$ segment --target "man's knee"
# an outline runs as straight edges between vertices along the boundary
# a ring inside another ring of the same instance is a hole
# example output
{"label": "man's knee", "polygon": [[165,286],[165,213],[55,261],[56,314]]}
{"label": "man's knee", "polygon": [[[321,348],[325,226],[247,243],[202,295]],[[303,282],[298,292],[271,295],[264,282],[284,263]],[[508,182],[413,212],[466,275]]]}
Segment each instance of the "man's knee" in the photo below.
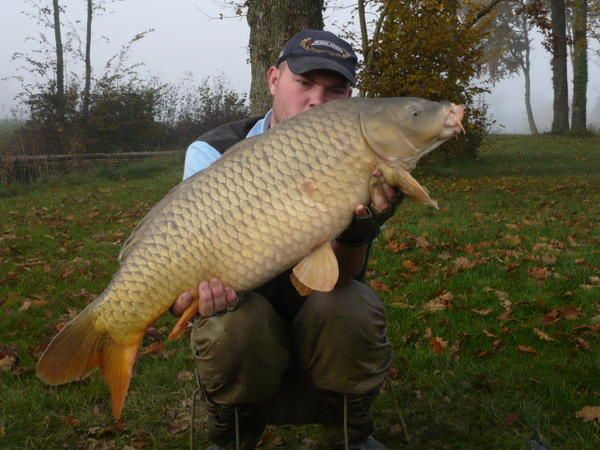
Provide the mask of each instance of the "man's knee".
{"label": "man's knee", "polygon": [[280,384],[282,374],[289,365],[289,336],[285,329],[285,325],[265,298],[252,292],[244,298],[237,309],[219,316],[196,320],[191,339],[191,345],[201,380],[206,390],[214,401],[227,404],[251,402],[264,400],[274,393]]}
{"label": "man's knee", "polygon": [[377,388],[383,381],[391,362],[391,346],[387,334],[384,304],[374,291],[362,283],[353,281],[328,293],[315,293],[308,297],[294,322],[294,336],[298,347],[301,363],[309,372],[313,383],[319,388],[340,392],[362,394]]}

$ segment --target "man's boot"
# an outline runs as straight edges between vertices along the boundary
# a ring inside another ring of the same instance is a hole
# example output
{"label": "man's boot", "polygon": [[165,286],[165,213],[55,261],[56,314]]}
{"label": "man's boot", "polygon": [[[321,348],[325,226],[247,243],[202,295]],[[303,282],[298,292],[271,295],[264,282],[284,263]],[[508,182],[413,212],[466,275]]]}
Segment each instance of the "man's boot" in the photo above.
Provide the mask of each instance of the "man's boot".
{"label": "man's boot", "polygon": [[335,426],[333,437],[333,449],[338,450],[389,450],[385,446],[373,438],[370,434],[374,431],[372,412],[371,408],[374,401],[378,394],[378,389],[371,393],[362,395],[346,394],[338,394],[334,393],[328,396],[327,401],[329,405],[329,410],[328,415],[332,413],[336,416],[332,419]]}
{"label": "man's boot", "polygon": [[208,401],[205,403],[208,416],[208,434],[209,440],[215,444],[207,450],[254,450],[259,442],[265,427],[265,425],[261,418],[250,408],[246,407],[221,405]]}

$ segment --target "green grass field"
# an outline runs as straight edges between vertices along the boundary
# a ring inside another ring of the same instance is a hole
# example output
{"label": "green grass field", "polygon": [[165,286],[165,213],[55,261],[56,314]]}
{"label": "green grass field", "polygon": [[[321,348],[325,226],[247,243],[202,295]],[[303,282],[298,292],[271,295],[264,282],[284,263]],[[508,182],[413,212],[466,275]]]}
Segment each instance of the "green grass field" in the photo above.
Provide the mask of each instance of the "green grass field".
{"label": "green grass field", "polygon": [[[441,204],[438,211],[405,201],[378,240],[370,262],[369,283],[383,295],[388,307],[388,328],[396,352],[390,385],[376,403],[376,435],[392,449],[538,449],[529,442],[535,431],[553,449],[600,449],[600,420],[589,407],[600,407],[600,138],[492,136],[487,139],[477,162],[420,168],[415,175]],[[104,288],[116,268],[118,250],[138,220],[180,179],[182,159],[169,159],[94,170],[28,186],[0,186],[0,448],[188,449],[189,405],[194,386],[187,338],[162,346],[156,337],[145,341],[125,407],[123,424],[116,428],[111,416],[108,390],[96,372],[88,380],[59,387],[47,387],[35,377],[35,362],[52,336]],[[318,427],[281,427],[270,430],[264,446],[292,449],[328,448],[317,444],[322,433]],[[199,419],[197,449],[206,447],[203,419]],[[165,316],[157,325],[164,337],[175,320]],[[397,399],[407,430],[403,430],[394,403]]]}

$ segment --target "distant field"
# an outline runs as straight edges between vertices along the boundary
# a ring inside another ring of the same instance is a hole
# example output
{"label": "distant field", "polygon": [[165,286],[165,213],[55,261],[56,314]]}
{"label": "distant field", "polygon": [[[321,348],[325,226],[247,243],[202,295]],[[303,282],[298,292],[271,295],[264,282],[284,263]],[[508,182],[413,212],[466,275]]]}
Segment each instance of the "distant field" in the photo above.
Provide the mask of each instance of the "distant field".
{"label": "distant field", "polygon": [[[376,243],[370,263],[369,282],[387,301],[388,331],[396,353],[390,376],[395,398],[387,387],[376,404],[376,435],[391,449],[545,449],[594,450],[600,448],[600,419],[593,419],[600,397],[600,137],[585,139],[545,136],[491,136],[486,139],[479,161],[418,169],[415,176],[441,204],[439,212],[405,200]],[[49,340],[64,323],[103,290],[117,266],[116,257],[123,242],[140,218],[181,179],[181,157],[110,167],[99,166],[85,173],[72,173],[50,182],[0,187],[0,435],[0,449],[102,448],[187,449],[190,399],[195,386],[191,378],[192,360],[186,338],[174,343],[157,344],[156,337],[146,339],[124,410],[124,426],[115,427],[110,414],[110,396],[97,371],[88,380],[59,387],[44,386],[35,376],[35,363]],[[318,427],[272,429],[263,446],[296,449],[316,448],[322,433]],[[175,321],[169,316],[158,321],[162,341]],[[199,419],[197,449],[206,446],[205,422]],[[394,403],[397,399],[412,442],[408,445]]]}

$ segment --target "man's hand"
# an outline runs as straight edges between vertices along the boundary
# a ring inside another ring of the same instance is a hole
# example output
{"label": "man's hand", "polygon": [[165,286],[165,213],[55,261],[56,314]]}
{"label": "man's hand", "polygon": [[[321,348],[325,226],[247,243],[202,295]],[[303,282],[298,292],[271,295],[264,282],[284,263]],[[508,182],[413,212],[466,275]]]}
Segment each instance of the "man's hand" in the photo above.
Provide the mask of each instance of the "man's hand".
{"label": "man's hand", "polygon": [[337,238],[337,242],[343,245],[354,247],[358,247],[370,243],[378,233],[381,225],[393,215],[397,206],[403,198],[403,194],[386,183],[380,171],[376,170],[372,175],[370,182],[370,188],[371,202],[369,206],[365,205],[358,205],[355,210],[355,217],[353,221],[345,231]]}
{"label": "man's hand", "polygon": [[[384,219],[386,220],[393,215],[396,206],[403,199],[403,194],[397,189],[390,186],[385,180],[380,170],[375,170],[372,175],[371,202],[370,207],[369,207],[374,217],[381,215],[389,216]],[[355,211],[356,217],[364,217],[368,215],[368,211],[364,205],[359,205]]]}
{"label": "man's hand", "polygon": [[230,287],[223,284],[220,279],[215,278],[208,282],[203,282],[198,285],[197,294],[195,295],[189,292],[182,293],[171,307],[171,313],[177,317],[181,316],[186,309],[189,308],[196,297],[198,300],[198,308],[200,316],[205,317],[209,317],[224,311],[235,307],[239,300],[236,292]]}

